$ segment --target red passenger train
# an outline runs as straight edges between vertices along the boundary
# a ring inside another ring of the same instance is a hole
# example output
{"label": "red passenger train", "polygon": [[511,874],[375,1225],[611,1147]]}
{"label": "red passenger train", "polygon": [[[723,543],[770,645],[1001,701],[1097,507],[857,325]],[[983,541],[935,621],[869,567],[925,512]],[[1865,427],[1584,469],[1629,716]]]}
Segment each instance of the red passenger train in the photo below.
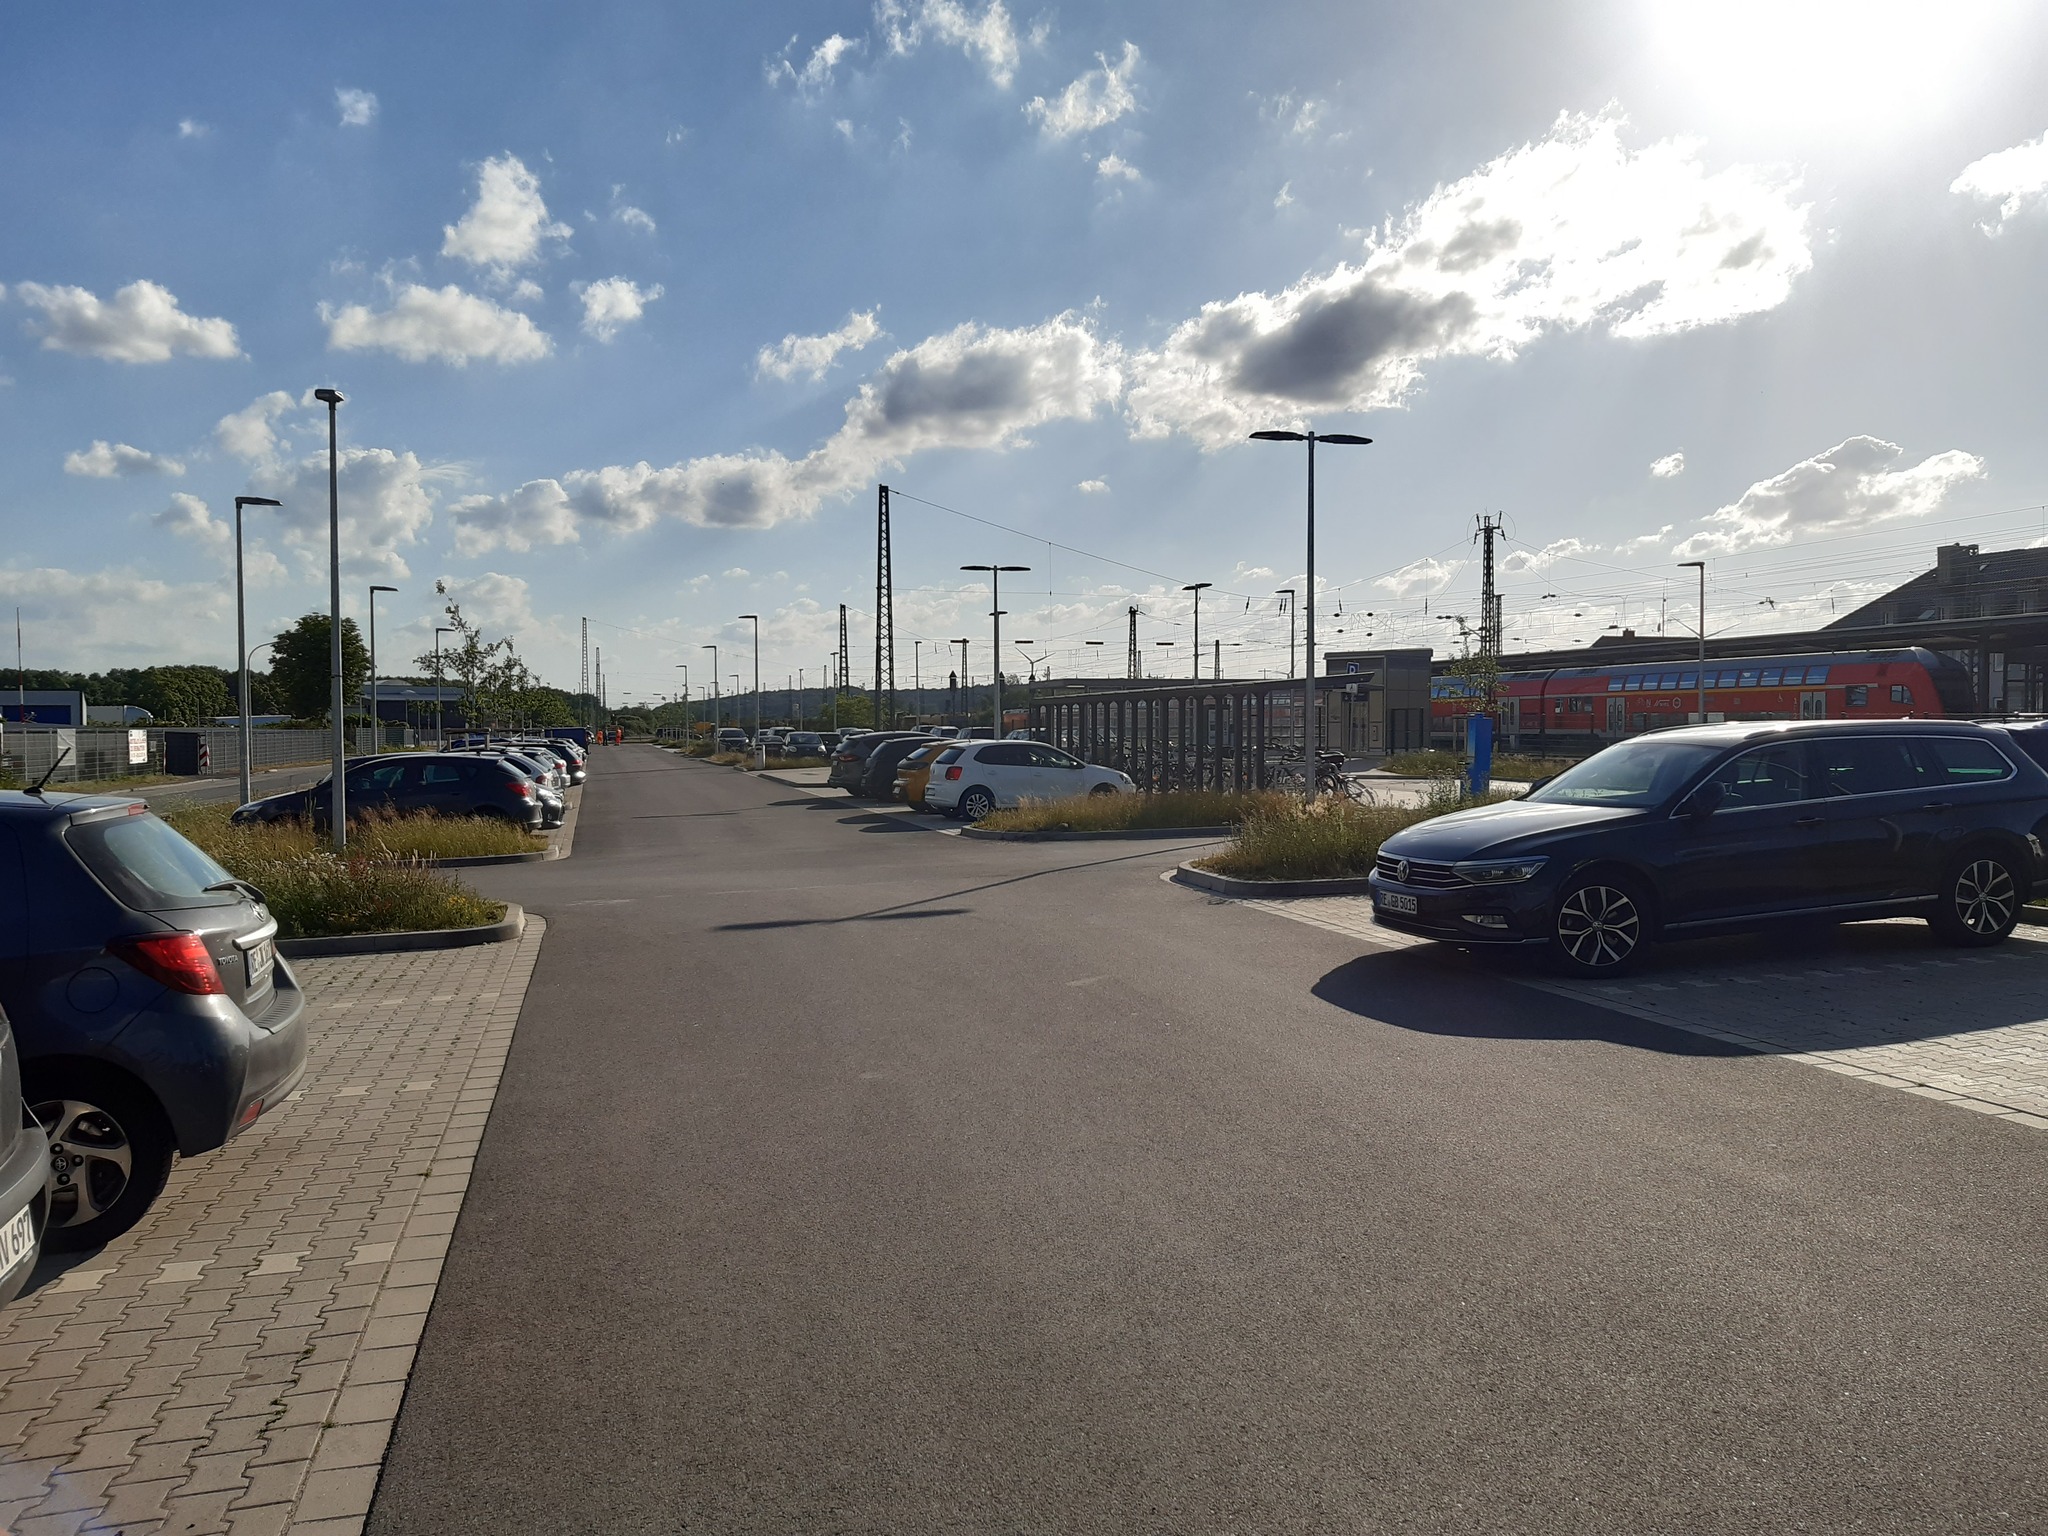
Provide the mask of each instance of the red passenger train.
{"label": "red passenger train", "polygon": [[[1975,711],[1975,690],[1969,670],[1951,657],[1918,647],[1884,651],[1801,654],[1706,662],[1706,708],[1710,719],[1747,720],[1923,718],[1966,717]],[[1502,673],[1499,688],[1498,727],[1500,736],[1526,750],[1552,744],[1562,748],[1603,742],[1697,720],[1700,664],[1665,662]],[[1437,677],[1431,683],[1431,744],[1460,747],[1474,690],[1459,678]]]}

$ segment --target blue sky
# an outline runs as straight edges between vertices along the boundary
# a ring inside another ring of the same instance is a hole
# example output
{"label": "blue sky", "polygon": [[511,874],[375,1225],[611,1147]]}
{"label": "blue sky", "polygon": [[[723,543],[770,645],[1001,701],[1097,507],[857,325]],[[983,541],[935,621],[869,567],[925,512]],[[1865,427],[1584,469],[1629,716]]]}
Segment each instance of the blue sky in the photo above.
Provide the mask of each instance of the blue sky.
{"label": "blue sky", "polygon": [[1151,666],[1188,670],[1187,582],[1209,581],[1203,637],[1226,640],[1225,672],[1284,671],[1287,629],[1271,593],[1302,581],[1300,451],[1241,441],[1257,425],[1365,432],[1376,444],[1323,457],[1319,573],[1325,642],[1454,644],[1453,614],[1477,613],[1473,515],[1506,514],[1508,633],[1539,645],[1692,615],[1683,557],[1709,557],[1715,630],[1809,623],[1913,572],[1952,537],[2008,548],[2048,535],[2038,372],[2048,334],[2048,55],[2039,8],[2002,0],[1939,7],[1842,1],[1459,6],[1114,4],[1064,10],[972,0],[881,0],[881,4],[478,6],[16,8],[0,64],[0,465],[6,470],[0,605],[21,604],[32,666],[232,659],[230,505],[239,491],[286,501],[250,522],[253,632],[325,603],[323,427],[305,392],[341,388],[347,601],[389,581],[379,636],[398,655],[425,648],[440,580],[557,682],[574,685],[579,617],[605,651],[614,701],[709,684],[704,642],[744,656],[742,612],[763,613],[763,679],[818,678],[846,601],[857,659],[869,652],[875,482],[902,490],[895,517],[900,674],[959,634],[985,677],[988,601],[956,567],[995,559],[1034,567],[1005,590],[1006,630],[1068,672],[1120,660],[1126,607],[1138,604]]}

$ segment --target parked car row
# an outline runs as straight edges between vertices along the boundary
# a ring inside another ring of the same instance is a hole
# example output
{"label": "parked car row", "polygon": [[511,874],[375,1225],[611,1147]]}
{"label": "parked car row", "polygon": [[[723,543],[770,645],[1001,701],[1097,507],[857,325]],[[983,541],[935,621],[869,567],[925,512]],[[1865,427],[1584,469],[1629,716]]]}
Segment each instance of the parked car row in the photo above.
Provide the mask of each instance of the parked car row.
{"label": "parked car row", "polygon": [[1591,977],[1622,974],[1656,941],[1744,930],[1797,928],[1885,917],[1922,917],[1947,941],[1964,946],[1998,944],[2012,932],[2027,901],[2048,891],[2048,724],[2004,726],[1925,720],[1709,725],[1674,729],[1613,744],[1511,802],[1458,811],[1397,832],[1382,844],[1370,879],[1376,922],[1401,931],[1465,945],[1526,946],[1545,950],[1568,972]]}
{"label": "parked car row", "polygon": [[[463,746],[447,752],[391,754],[351,759],[344,764],[344,802],[350,818],[374,812],[496,818],[536,831],[559,826],[566,815],[566,789],[583,781],[587,771],[582,750],[573,743],[525,740]],[[331,777],[311,787],[251,801],[231,813],[234,824],[252,824],[303,819],[322,829],[331,821]]]}
{"label": "parked car row", "polygon": [[841,742],[833,753],[827,783],[857,798],[904,801],[914,809],[975,822],[998,808],[1012,808],[1028,799],[1058,799],[1081,794],[1136,793],[1135,781],[1118,770],[1089,764],[1057,748],[1028,740],[935,738],[923,732],[879,731],[858,734]]}

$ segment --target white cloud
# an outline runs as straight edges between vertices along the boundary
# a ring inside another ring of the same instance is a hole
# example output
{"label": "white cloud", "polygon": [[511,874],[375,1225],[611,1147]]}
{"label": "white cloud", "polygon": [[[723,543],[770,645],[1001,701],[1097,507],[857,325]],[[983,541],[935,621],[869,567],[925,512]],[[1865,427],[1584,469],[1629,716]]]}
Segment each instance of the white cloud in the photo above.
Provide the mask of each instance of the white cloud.
{"label": "white cloud", "polygon": [[862,46],[857,41],[835,33],[818,43],[800,70],[788,58],[789,47],[793,47],[797,39],[792,38],[781,54],[769,60],[764,70],[770,86],[786,81],[791,82],[805,99],[813,99],[832,84],[836,68],[843,57]]}
{"label": "white cloud", "polygon": [[749,577],[751,573],[746,568],[734,567],[723,571],[722,576],[726,579],[743,579]]}
{"label": "white cloud", "polygon": [[1685,468],[1685,459],[1682,451],[1676,451],[1653,461],[1649,466],[1649,473],[1655,478],[1674,478],[1682,474]]}
{"label": "white cloud", "polygon": [[232,540],[232,528],[226,521],[214,519],[205,503],[198,497],[185,493],[174,493],[169,506],[152,517],[152,523],[181,538],[186,538],[215,549],[224,547]]}
{"label": "white cloud", "polygon": [[385,349],[410,362],[438,360],[460,367],[477,358],[509,364],[536,360],[552,353],[552,340],[529,317],[449,285],[436,290],[415,283],[398,286],[389,309],[378,312],[360,304],[333,310],[323,302],[319,311],[329,330],[328,347],[337,350]]}
{"label": "white cloud", "polygon": [[1538,550],[1518,549],[1510,551],[1503,562],[1503,568],[1510,573],[1545,570],[1560,559],[1594,554],[1598,552],[1599,546],[1587,543],[1575,537],[1568,537],[1550,543]]}
{"label": "white cloud", "polygon": [[547,240],[566,240],[573,233],[569,225],[551,221],[540,191],[538,178],[513,154],[487,159],[479,169],[477,200],[457,224],[445,227],[441,254],[465,261],[505,281],[514,270],[539,260]]}
{"label": "white cloud", "polygon": [[977,14],[959,0],[876,0],[875,21],[892,53],[906,55],[916,50],[927,37],[943,45],[956,46],[983,65],[992,83],[1005,90],[1011,85],[1020,55],[1019,42],[1003,0],[992,0]]}
{"label": "white cloud", "polygon": [[501,497],[478,495],[458,500],[447,509],[454,524],[454,547],[459,555],[474,556],[500,546],[522,553],[539,546],[572,543],[578,541],[577,516],[562,488],[556,481],[544,479],[528,483]]}
{"label": "white cloud", "polygon": [[180,353],[205,358],[232,358],[241,356],[234,327],[226,319],[192,317],[182,312],[174,295],[156,283],[144,280],[122,287],[105,304],[85,288],[24,282],[16,286],[16,296],[44,314],[40,332],[43,348],[131,363],[163,362]]}
{"label": "white cloud", "polygon": [[1275,209],[1284,208],[1293,204],[1295,200],[1291,192],[1291,180],[1283,184],[1273,201]]}
{"label": "white cloud", "polygon": [[651,235],[657,232],[657,222],[641,208],[631,205],[622,205],[614,210],[612,218],[626,227]]}
{"label": "white cloud", "polygon": [[1099,178],[1110,181],[1121,180],[1137,182],[1142,179],[1140,170],[1115,153],[1104,154],[1095,166]]}
{"label": "white cloud", "polygon": [[832,332],[814,336],[788,334],[775,347],[763,347],[756,357],[756,376],[788,380],[801,374],[815,381],[822,378],[843,351],[858,351],[883,334],[873,311],[850,313],[843,325]]}
{"label": "white cloud", "polygon": [[64,472],[72,475],[97,478],[124,478],[147,475],[183,476],[185,465],[177,459],[153,454],[126,444],[95,440],[88,449],[67,454],[63,463]]}
{"label": "white cloud", "polygon": [[1376,578],[1373,585],[1399,598],[1426,591],[1432,593],[1442,588],[1470,562],[1462,560],[1443,561],[1432,557],[1412,562],[1387,576]]}
{"label": "white cloud", "polygon": [[614,277],[587,284],[580,294],[584,312],[580,329],[600,342],[610,343],[622,327],[637,322],[643,317],[645,306],[661,297],[664,289],[658,284],[643,289],[624,277]]}
{"label": "white cloud", "polygon": [[368,126],[379,112],[378,98],[373,92],[352,88],[338,88],[334,91],[340,126]]}
{"label": "white cloud", "polygon": [[269,459],[277,449],[277,435],[271,423],[275,418],[295,406],[294,398],[286,391],[278,390],[259,397],[243,410],[221,417],[215,428],[216,440],[223,451],[238,459],[254,462]]}
{"label": "white cloud", "polygon": [[191,118],[180,119],[178,126],[178,134],[181,139],[197,139],[209,136],[212,131],[210,126]]}
{"label": "white cloud", "polygon": [[1136,108],[1136,100],[1129,84],[1140,57],[1138,47],[1126,40],[1119,63],[1112,64],[1105,55],[1097,54],[1100,68],[1083,73],[1054,98],[1034,97],[1024,108],[1026,114],[1038,122],[1045,137],[1065,139],[1108,125]]}
{"label": "white cloud", "polygon": [[1632,152],[1621,141],[1622,119],[1612,111],[1595,116],[1562,114],[1544,140],[1518,147],[1430,196],[1367,238],[1363,261],[1304,278],[1279,294],[1256,292],[1205,305],[1157,350],[1134,358],[1129,414],[1140,437],[1185,432],[1211,448],[1309,413],[1399,407],[1419,383],[1424,363],[1452,355],[1508,360],[1548,331],[1596,326],[1631,340],[1727,322],[1780,305],[1811,262],[1805,210],[1783,178],[1747,166],[1709,173],[1692,141],[1666,140]]}
{"label": "white cloud", "polygon": [[1740,498],[1703,518],[1701,528],[1672,551],[1677,558],[1698,558],[1784,544],[1796,538],[1863,530],[1887,523],[1927,517],[1939,511],[1955,488],[1984,474],[1983,459],[1959,450],[1946,451],[1904,468],[1892,468],[1903,453],[1898,445],[1868,436],[1856,436],[1748,488]]}
{"label": "white cloud", "polygon": [[1614,546],[1615,552],[1624,555],[1645,551],[1658,547],[1667,541],[1674,530],[1675,525],[1667,524],[1652,533],[1643,535],[1621,542]]}
{"label": "white cloud", "polygon": [[529,583],[522,578],[498,572],[486,572],[473,578],[441,577],[436,587],[463,608],[465,617],[489,630],[507,633],[515,637],[532,635],[544,626],[532,609]]}
{"label": "white cloud", "polygon": [[214,577],[191,583],[171,583],[126,567],[78,573],[61,567],[0,567],[0,580],[12,603],[19,602],[31,634],[62,635],[63,665],[96,668],[112,665],[147,665],[176,661],[219,662],[222,650],[232,651],[233,586]]}
{"label": "white cloud", "polygon": [[1075,489],[1082,494],[1091,495],[1107,494],[1110,488],[1107,482],[1101,479],[1088,479],[1077,483]]}
{"label": "white cloud", "polygon": [[1982,225],[1987,234],[1995,234],[1999,227],[2022,211],[2031,202],[2041,201],[2048,192],[2048,132],[2041,137],[1982,157],[1965,167],[1950,186],[1950,192],[1999,203],[1997,224]]}
{"label": "white cloud", "polygon": [[[353,577],[392,580],[411,576],[403,551],[416,547],[432,523],[438,493],[458,476],[454,467],[423,465],[414,453],[378,448],[344,447],[338,455],[338,496],[344,571]],[[328,556],[328,459],[324,450],[292,462],[272,462],[254,469],[249,482],[252,492],[277,499],[282,505],[275,510],[285,541],[297,557],[302,578],[325,580]]]}
{"label": "white cloud", "polygon": [[846,404],[844,424],[818,448],[796,460],[772,451],[706,456],[658,469],[646,462],[571,473],[556,481],[534,481],[503,497],[469,499],[454,513],[470,550],[493,548],[540,505],[554,518],[569,517],[620,532],[638,531],[663,518],[716,527],[765,527],[812,516],[827,497],[842,496],[871,481],[881,469],[921,452],[950,448],[997,450],[1017,446],[1029,429],[1052,421],[1086,419],[1116,399],[1122,388],[1121,352],[1096,337],[1085,321],[1069,313],[1031,327],[1003,330],[967,324],[892,355]]}

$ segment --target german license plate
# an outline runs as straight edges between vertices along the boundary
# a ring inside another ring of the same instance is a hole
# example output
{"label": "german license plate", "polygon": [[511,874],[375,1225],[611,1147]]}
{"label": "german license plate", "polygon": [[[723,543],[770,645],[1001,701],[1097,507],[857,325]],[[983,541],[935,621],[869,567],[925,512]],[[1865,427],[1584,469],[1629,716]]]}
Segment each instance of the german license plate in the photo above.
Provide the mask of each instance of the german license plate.
{"label": "german license plate", "polygon": [[1399,913],[1413,914],[1417,912],[1417,902],[1415,896],[1390,892],[1380,892],[1377,896],[1378,905],[1384,910]]}
{"label": "german license plate", "polygon": [[32,1208],[26,1207],[0,1228],[0,1275],[10,1271],[34,1250],[34,1232]]}
{"label": "german license plate", "polygon": [[273,940],[265,939],[250,947],[245,956],[247,975],[247,989],[253,991],[268,983],[274,964],[276,951]]}

